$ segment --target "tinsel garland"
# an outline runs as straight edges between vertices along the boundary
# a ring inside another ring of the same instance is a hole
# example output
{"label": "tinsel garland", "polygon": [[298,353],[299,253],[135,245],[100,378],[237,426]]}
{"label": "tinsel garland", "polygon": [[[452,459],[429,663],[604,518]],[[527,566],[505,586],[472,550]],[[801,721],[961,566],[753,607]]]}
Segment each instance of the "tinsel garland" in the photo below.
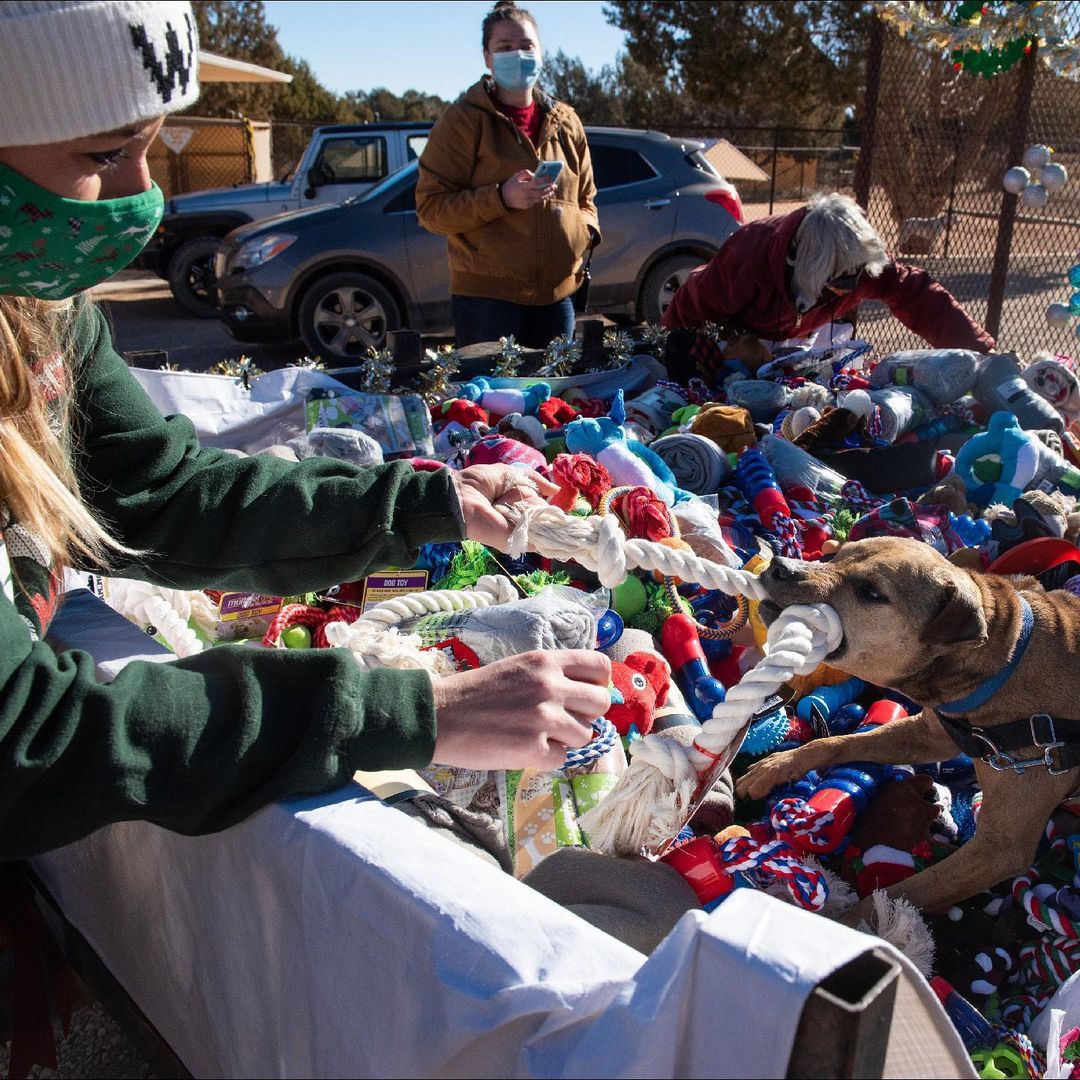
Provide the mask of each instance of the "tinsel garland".
{"label": "tinsel garland", "polygon": [[603,344],[609,355],[609,366],[614,367],[620,366],[628,360],[634,351],[634,340],[627,332],[615,329],[608,329],[603,336]]}
{"label": "tinsel garland", "polygon": [[416,391],[429,408],[451,396],[450,385],[460,370],[461,362],[459,353],[452,346],[444,345],[435,350],[429,349],[425,350],[425,359],[429,365],[417,378]]}
{"label": "tinsel garland", "polygon": [[512,378],[516,376],[521,363],[523,350],[521,345],[517,343],[513,335],[500,337],[498,342],[500,351],[492,370],[493,377],[500,378]]}
{"label": "tinsel garland", "polygon": [[396,363],[392,353],[387,349],[369,348],[364,359],[359,366],[359,376],[362,390],[374,394],[389,394],[396,367]]}
{"label": "tinsel garland", "polygon": [[249,356],[242,356],[238,358],[229,358],[219,361],[209,369],[209,373],[227,376],[236,379],[244,389],[250,389],[251,381],[264,373]]}
{"label": "tinsel garland", "polygon": [[874,6],[875,12],[902,35],[923,46],[950,53],[1006,51],[1020,38],[1038,43],[1038,56],[1054,73],[1073,79],[1080,79],[1080,44],[1067,36],[1054,3],[1028,3],[1010,2],[984,6],[967,22],[955,25],[916,0],[882,0]]}
{"label": "tinsel garland", "polygon": [[571,374],[581,359],[581,344],[568,335],[560,335],[552,340],[545,351],[544,362],[537,372],[537,376],[543,378],[554,378],[563,377]]}

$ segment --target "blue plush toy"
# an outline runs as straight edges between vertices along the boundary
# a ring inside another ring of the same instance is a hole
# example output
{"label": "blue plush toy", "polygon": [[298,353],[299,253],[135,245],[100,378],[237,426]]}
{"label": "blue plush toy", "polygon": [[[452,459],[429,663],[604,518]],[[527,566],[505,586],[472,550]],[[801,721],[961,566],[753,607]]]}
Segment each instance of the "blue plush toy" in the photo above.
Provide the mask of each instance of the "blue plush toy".
{"label": "blue plush toy", "polygon": [[534,383],[524,390],[513,388],[493,388],[491,381],[484,377],[477,377],[462,386],[459,397],[479,405],[491,414],[499,417],[517,413],[527,416],[534,415],[541,404],[551,398],[551,389],[549,384],[545,382]]}
{"label": "blue plush toy", "polygon": [[572,453],[585,453],[604,465],[616,486],[644,486],[653,491],[670,506],[692,497],[690,493],[680,489],[670,468],[661,458],[638,441],[628,439],[622,426],[625,420],[623,392],[619,389],[608,417],[577,419],[566,426],[564,436],[567,450]]}
{"label": "blue plush toy", "polygon": [[1010,506],[1027,490],[1046,480],[1069,494],[1080,494],[1080,473],[1030,432],[1023,430],[1014,414],[1000,411],[991,415],[986,432],[971,437],[961,448],[956,457],[954,470],[963,482],[971,501],[983,507],[998,503]]}

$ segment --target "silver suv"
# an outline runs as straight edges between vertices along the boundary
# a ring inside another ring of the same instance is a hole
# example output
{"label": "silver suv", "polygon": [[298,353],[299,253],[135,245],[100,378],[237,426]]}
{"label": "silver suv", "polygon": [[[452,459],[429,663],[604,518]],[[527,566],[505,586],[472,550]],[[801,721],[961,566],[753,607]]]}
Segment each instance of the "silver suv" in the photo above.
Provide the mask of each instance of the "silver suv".
{"label": "silver suv", "polygon": [[[353,363],[372,346],[381,346],[389,329],[410,328],[426,332],[444,332],[451,324],[446,239],[427,232],[419,224],[415,209],[416,162],[411,163],[365,194],[335,206],[284,214],[236,229],[228,235],[215,264],[220,312],[231,335],[242,342],[262,342],[301,338],[309,352],[331,363]],[[690,270],[708,260],[741,221],[742,209],[736,192],[704,157],[705,143],[642,130],[587,127],[603,240],[593,258],[590,310],[655,323]]]}

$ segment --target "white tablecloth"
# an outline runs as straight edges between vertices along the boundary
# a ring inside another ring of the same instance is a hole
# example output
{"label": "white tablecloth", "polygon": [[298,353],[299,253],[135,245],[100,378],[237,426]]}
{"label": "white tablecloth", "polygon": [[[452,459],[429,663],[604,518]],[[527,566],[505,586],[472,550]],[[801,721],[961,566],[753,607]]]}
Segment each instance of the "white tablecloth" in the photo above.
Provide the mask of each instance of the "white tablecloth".
{"label": "white tablecloth", "polygon": [[[653,1076],[784,1076],[805,997],[826,975],[880,942],[751,890],[737,890],[715,913],[689,912],[649,958],[623,945],[353,784],[333,794],[273,804],[227,832],[191,839],[139,822],[117,824],[33,862],[60,907],[195,1076]],[[888,1076],[974,1076],[961,1044],[926,983],[901,957],[903,968],[885,1066]],[[92,630],[91,651],[112,655],[109,629],[84,618]],[[115,637],[146,637],[115,615]],[[69,647],[80,646],[74,618],[62,638]]]}

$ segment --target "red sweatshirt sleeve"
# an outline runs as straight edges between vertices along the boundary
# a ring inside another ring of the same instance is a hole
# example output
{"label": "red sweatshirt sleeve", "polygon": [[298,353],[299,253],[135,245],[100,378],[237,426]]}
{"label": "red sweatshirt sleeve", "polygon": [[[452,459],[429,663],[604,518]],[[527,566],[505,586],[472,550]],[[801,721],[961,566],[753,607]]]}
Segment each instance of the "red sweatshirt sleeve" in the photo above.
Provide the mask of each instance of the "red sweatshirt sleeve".
{"label": "red sweatshirt sleeve", "polygon": [[896,318],[934,348],[962,348],[984,353],[995,350],[995,339],[967,314],[952,295],[923,269],[893,262],[888,265],[879,277],[866,279],[860,291],[860,299],[874,299],[885,303]]}
{"label": "red sweatshirt sleeve", "polygon": [[709,263],[692,271],[686,282],[679,288],[661,319],[661,326],[668,328],[699,328],[710,322],[737,318],[749,307],[754,297],[754,275],[746,272],[741,245],[735,242],[737,233],[713,256]]}

